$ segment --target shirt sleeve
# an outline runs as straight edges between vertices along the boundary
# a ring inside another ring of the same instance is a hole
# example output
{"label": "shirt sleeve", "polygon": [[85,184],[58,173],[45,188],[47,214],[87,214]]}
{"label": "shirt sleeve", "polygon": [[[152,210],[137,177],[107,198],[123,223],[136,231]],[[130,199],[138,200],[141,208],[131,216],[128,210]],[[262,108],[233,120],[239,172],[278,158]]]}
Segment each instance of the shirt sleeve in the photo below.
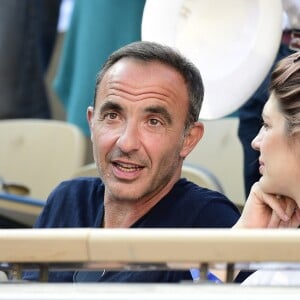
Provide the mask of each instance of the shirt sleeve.
{"label": "shirt sleeve", "polygon": [[[203,206],[198,216],[198,220],[201,221],[200,227],[223,228],[231,228],[238,220],[240,216],[240,213],[237,207],[230,201],[226,197],[222,198],[223,197],[219,197],[210,200],[212,201],[208,201],[204,207]],[[206,226],[201,226],[204,224]]]}

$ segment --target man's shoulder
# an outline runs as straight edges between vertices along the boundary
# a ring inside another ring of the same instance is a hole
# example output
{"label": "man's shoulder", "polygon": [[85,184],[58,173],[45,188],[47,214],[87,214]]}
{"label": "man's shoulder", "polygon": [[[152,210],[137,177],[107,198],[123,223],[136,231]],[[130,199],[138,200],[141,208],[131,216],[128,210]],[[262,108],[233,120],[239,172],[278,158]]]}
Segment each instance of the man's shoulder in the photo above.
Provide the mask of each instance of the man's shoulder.
{"label": "man's shoulder", "polygon": [[55,188],[53,192],[58,192],[56,191],[65,192],[74,192],[75,189],[77,193],[78,192],[83,191],[83,192],[97,190],[103,186],[103,184],[100,178],[96,177],[79,177],[72,179],[63,181]]}
{"label": "man's shoulder", "polygon": [[84,227],[93,226],[98,215],[99,210],[103,202],[103,197],[104,189],[102,181],[98,178],[91,178],[78,178],[61,182],[48,197],[46,204],[36,223],[36,227]]}
{"label": "man's shoulder", "polygon": [[47,206],[50,207],[64,208],[79,210],[86,210],[99,205],[103,199],[104,191],[104,186],[102,182],[99,178],[91,177],[81,177],[75,179],[63,181],[55,188],[49,196],[47,202]]}
{"label": "man's shoulder", "polygon": [[180,195],[183,198],[187,198],[191,201],[199,201],[200,198],[203,201],[210,201],[216,199],[227,201],[229,201],[227,197],[223,194],[218,191],[216,191],[202,187],[192,182],[185,179],[180,179],[174,187],[173,190],[173,194],[178,195],[176,196]]}
{"label": "man's shoulder", "polygon": [[182,179],[174,186],[170,201],[176,210],[179,217],[181,215],[183,220],[186,220],[188,215],[188,221],[197,226],[204,227],[230,227],[236,222],[240,214],[238,209],[225,195],[220,192],[201,187],[191,182],[184,179]]}

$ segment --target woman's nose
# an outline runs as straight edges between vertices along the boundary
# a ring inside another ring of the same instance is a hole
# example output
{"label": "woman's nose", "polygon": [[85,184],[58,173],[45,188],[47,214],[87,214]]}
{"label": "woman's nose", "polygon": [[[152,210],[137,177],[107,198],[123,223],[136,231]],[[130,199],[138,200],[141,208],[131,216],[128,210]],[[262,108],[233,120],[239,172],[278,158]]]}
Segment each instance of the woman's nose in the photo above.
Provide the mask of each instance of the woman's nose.
{"label": "woman's nose", "polygon": [[255,150],[259,151],[260,149],[261,133],[261,129],[259,132],[252,141],[251,144],[252,148]]}

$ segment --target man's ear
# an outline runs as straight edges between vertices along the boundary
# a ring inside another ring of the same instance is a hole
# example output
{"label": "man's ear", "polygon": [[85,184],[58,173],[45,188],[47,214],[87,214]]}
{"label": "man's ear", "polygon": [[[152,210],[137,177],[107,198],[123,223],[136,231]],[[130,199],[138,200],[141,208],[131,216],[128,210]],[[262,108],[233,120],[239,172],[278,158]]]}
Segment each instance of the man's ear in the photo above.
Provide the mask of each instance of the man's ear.
{"label": "man's ear", "polygon": [[94,108],[91,106],[90,105],[87,109],[87,120],[89,125],[91,137],[91,141],[93,141],[93,124]]}
{"label": "man's ear", "polygon": [[197,144],[201,139],[204,133],[204,127],[203,123],[199,122],[195,122],[188,130],[184,138],[184,141],[182,149],[180,153],[181,157],[185,158],[195,147]]}

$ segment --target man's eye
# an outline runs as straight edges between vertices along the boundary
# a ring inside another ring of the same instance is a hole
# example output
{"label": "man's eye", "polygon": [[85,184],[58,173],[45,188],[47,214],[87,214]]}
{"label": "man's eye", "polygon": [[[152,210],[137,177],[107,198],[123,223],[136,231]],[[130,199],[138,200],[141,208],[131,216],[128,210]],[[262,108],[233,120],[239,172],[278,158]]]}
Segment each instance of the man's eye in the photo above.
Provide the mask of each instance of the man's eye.
{"label": "man's eye", "polygon": [[112,120],[116,119],[117,117],[117,113],[111,112],[106,114],[105,114],[104,118],[106,118]]}
{"label": "man's eye", "polygon": [[149,121],[150,125],[155,126],[159,125],[162,123],[157,119],[150,119]]}

